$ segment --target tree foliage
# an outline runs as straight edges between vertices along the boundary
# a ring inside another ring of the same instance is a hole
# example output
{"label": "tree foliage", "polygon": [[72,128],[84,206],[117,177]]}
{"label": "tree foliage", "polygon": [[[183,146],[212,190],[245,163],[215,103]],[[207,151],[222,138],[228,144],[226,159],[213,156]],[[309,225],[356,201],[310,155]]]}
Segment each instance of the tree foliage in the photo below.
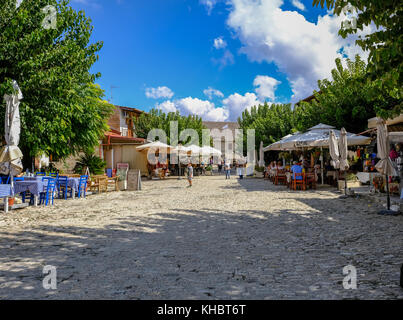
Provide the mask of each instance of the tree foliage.
{"label": "tree foliage", "polygon": [[339,34],[345,38],[350,34],[355,34],[358,30],[363,30],[364,27],[373,24],[377,27],[376,31],[364,37],[360,37],[356,42],[363,50],[368,50],[370,54],[368,66],[368,81],[373,81],[373,89],[371,93],[375,99],[380,99],[386,95],[388,101],[396,101],[396,104],[375,106],[376,113],[385,118],[402,113],[403,82],[403,1],[397,0],[314,0],[312,5],[316,6],[321,5],[323,9],[325,3],[328,9],[333,9],[335,14],[340,15],[344,9],[349,3],[358,10],[357,24],[357,28],[341,28]]}
{"label": "tree foliage", "polygon": [[[253,106],[250,110],[246,109],[238,120],[241,129],[246,133],[248,129],[255,129],[255,138],[257,149],[260,145],[262,140],[265,146],[266,146],[279,140],[286,135],[295,131],[294,114],[291,104],[268,104],[266,103],[262,105]],[[247,137],[245,133],[244,136],[244,150],[246,150]]]}
{"label": "tree foliage", "polygon": [[347,131],[358,133],[364,131],[367,127],[368,119],[376,116],[377,108],[385,109],[389,106],[398,104],[398,100],[391,97],[386,94],[379,96],[374,96],[372,93],[376,84],[372,81],[367,81],[366,76],[366,63],[357,55],[354,61],[347,59],[345,68],[340,59],[336,59],[336,68],[332,70],[332,80],[325,79],[318,82],[320,91],[315,93],[315,99],[309,103],[305,102],[301,102],[295,109],[295,123],[298,130],[304,130],[321,122],[338,128],[345,127]]}
{"label": "tree foliage", "polygon": [[[197,133],[199,137],[199,144],[202,145],[202,130],[205,129],[202,122],[202,118],[195,115],[184,116],[180,115],[179,111],[166,113],[158,109],[153,109],[148,113],[142,113],[135,123],[135,132],[138,137],[146,139],[149,133],[152,129],[162,129],[166,133],[167,137],[167,144],[173,144],[177,141],[172,141],[178,138],[173,132],[171,134],[171,122],[175,120],[178,124],[178,134],[180,135],[183,130],[188,129],[194,129]],[[180,141],[184,144],[186,144],[191,140],[188,137],[185,141]]]}
{"label": "tree foliage", "polygon": [[[16,0],[0,0],[0,97],[8,92],[10,80],[17,80],[24,97],[20,105],[21,121],[21,148],[32,157],[42,152],[62,158],[83,150],[89,150],[98,143],[99,139],[107,128],[107,120],[112,111],[112,106],[101,100],[103,92],[99,87],[93,84],[98,75],[88,71],[98,58],[97,53],[102,48],[102,42],[90,43],[90,38],[92,31],[91,21],[82,11],[78,12],[71,8],[66,0],[24,0],[16,10]],[[56,9],[56,28],[45,29],[42,25],[47,14],[41,10],[50,4]],[[5,108],[0,108],[0,121],[3,121]],[[2,131],[4,126],[0,124]]]}
{"label": "tree foliage", "polygon": [[286,135],[299,131],[304,132],[311,127],[321,123],[333,126],[338,129],[345,127],[348,132],[359,133],[366,130],[369,118],[376,116],[377,108],[386,108],[390,105],[396,105],[398,100],[384,94],[381,98],[372,96],[372,92],[376,84],[366,78],[366,63],[357,55],[354,61],[346,59],[344,67],[340,59],[336,59],[336,68],[331,71],[332,78],[318,81],[319,91],[315,93],[315,99],[310,102],[301,102],[292,108],[291,105],[277,104],[268,105],[267,103],[254,107],[249,111],[245,110],[238,121],[242,130],[255,129],[256,145],[259,146],[262,140],[265,146],[279,140]]}

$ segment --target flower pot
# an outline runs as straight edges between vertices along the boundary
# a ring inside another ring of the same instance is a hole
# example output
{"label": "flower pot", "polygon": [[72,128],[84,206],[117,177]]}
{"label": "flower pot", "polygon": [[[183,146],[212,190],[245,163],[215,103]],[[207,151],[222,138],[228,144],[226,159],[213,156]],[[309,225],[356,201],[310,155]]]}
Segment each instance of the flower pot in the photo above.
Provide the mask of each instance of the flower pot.
{"label": "flower pot", "polygon": [[8,204],[9,206],[13,206],[15,201],[15,199],[13,196],[12,198],[8,198]]}

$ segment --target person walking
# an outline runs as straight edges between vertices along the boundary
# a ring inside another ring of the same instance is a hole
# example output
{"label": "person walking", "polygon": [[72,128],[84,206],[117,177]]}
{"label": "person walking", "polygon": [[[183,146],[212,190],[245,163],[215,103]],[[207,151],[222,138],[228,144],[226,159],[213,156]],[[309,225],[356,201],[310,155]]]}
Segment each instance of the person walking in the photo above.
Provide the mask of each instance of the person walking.
{"label": "person walking", "polygon": [[188,173],[188,178],[189,186],[187,187],[192,187],[193,173],[193,167],[191,163],[189,161],[188,165],[187,170],[188,168],[187,175]]}
{"label": "person walking", "polygon": [[230,176],[231,166],[228,160],[225,160],[224,163],[224,167],[226,178],[226,179],[230,179]]}

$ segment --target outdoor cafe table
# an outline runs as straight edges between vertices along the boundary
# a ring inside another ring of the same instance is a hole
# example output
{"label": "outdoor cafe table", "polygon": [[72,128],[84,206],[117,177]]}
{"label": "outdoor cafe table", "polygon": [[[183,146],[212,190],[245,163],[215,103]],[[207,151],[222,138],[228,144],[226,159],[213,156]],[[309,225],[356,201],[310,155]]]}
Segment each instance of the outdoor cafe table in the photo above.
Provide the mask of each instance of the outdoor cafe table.
{"label": "outdoor cafe table", "polygon": [[4,198],[4,210],[7,214],[9,206],[8,205],[8,198],[12,196],[13,194],[13,192],[10,184],[0,184],[0,198]]}
{"label": "outdoor cafe table", "polygon": [[44,191],[44,189],[47,185],[48,184],[41,180],[44,177],[24,177],[24,181],[15,181],[14,184],[14,193],[17,194],[29,191],[34,197],[34,206],[37,206],[40,193]]}
{"label": "outdoor cafe table", "polygon": [[[24,181],[14,181],[14,193],[16,194],[28,191],[34,195],[34,205],[37,206],[37,201],[40,193],[46,191],[44,190],[47,185],[47,180],[43,181],[44,177],[40,176],[36,177],[24,177]],[[74,200],[76,191],[79,187],[79,178],[72,178],[68,177],[68,187],[72,188],[72,197]]]}

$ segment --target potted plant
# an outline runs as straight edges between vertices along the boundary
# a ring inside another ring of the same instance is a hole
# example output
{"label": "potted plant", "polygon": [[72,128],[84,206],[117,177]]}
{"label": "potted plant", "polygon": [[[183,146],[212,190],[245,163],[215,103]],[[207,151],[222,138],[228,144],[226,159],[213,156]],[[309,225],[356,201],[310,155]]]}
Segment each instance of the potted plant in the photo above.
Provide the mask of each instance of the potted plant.
{"label": "potted plant", "polygon": [[255,176],[259,178],[263,178],[264,176],[264,171],[265,167],[257,166],[255,166]]}
{"label": "potted plant", "polygon": [[212,173],[212,166],[210,165],[209,164],[206,168],[206,175],[210,175],[211,177]]}
{"label": "potted plant", "polygon": [[74,168],[74,172],[77,174],[81,174],[85,173],[86,169],[87,168],[88,168],[90,173],[96,175],[103,175],[105,172],[106,162],[104,161],[99,157],[95,155],[87,153],[80,157],[80,158],[77,162]]}
{"label": "potted plant", "polygon": [[15,198],[13,197],[9,197],[8,199],[8,203],[9,207],[13,206],[15,202]]}

